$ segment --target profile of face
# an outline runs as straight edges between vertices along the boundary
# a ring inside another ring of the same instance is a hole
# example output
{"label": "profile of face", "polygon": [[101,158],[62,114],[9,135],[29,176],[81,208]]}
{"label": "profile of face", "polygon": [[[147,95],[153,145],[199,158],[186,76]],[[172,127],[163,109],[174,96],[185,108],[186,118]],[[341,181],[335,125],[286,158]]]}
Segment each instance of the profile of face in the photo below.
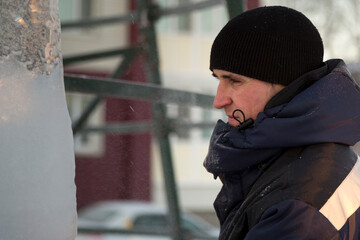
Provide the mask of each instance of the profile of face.
{"label": "profile of face", "polygon": [[[213,104],[215,108],[224,110],[228,118],[229,125],[236,126],[240,123],[232,117],[234,110],[238,109],[242,110],[246,118],[246,119],[251,118],[255,120],[259,112],[263,111],[268,101],[276,94],[286,86],[282,85],[269,83],[230,72],[218,69],[213,69],[213,76],[220,80],[219,81],[216,95]],[[238,114],[236,116],[238,120],[243,121],[243,117]]]}

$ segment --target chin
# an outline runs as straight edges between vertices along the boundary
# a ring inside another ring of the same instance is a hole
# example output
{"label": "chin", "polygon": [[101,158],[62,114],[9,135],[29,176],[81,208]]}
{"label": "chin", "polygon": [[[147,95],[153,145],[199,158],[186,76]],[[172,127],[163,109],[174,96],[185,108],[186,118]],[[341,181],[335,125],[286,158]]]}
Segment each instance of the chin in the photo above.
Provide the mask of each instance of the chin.
{"label": "chin", "polygon": [[231,121],[229,118],[228,123],[228,124],[234,127],[238,126],[239,125],[239,121],[238,123],[237,121],[233,119]]}

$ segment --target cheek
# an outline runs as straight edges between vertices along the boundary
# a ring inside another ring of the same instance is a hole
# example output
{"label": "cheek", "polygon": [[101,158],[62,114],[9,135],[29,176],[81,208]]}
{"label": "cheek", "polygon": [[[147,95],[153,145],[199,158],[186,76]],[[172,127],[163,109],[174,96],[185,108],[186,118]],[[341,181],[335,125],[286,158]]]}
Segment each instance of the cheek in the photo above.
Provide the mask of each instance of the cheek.
{"label": "cheek", "polygon": [[259,91],[259,89],[247,89],[249,90],[243,92],[242,94],[237,96],[236,107],[242,110],[247,118],[252,118],[255,120],[258,114],[258,113],[263,111],[265,106],[269,99],[269,95],[267,91]]}
{"label": "cheek", "polygon": [[234,100],[235,106],[237,108],[242,110],[247,118],[251,116],[248,115],[253,115],[254,110],[258,107],[257,104],[259,101],[260,100],[257,96],[254,91],[248,90],[250,91],[242,91],[241,93],[237,94]]}
{"label": "cheek", "polygon": [[259,107],[259,109],[263,110],[265,106],[270,99],[270,96],[268,92],[266,91],[262,92],[258,92],[257,95],[253,95],[257,97],[254,97],[254,101]]}
{"label": "cheek", "polygon": [[249,103],[248,105],[250,116],[254,119],[257,117],[258,113],[263,111],[265,106],[267,102],[262,96],[255,96],[253,94],[253,97],[249,99]]}

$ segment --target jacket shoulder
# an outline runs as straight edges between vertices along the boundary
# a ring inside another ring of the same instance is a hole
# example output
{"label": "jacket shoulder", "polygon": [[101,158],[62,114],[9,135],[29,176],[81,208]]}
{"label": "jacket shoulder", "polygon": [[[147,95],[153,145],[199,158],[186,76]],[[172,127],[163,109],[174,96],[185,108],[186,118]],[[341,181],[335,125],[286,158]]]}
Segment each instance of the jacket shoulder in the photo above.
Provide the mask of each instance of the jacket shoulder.
{"label": "jacket shoulder", "polygon": [[299,156],[290,163],[288,171],[285,173],[287,188],[294,188],[294,192],[290,190],[288,194],[294,195],[291,198],[300,199],[309,203],[317,209],[319,210],[344,180],[352,169],[357,161],[358,157],[357,155],[350,146],[334,143],[325,143],[323,144],[318,144],[305,147]]}
{"label": "jacket shoulder", "polygon": [[329,198],[353,168],[357,160],[358,156],[349,146],[335,143],[324,143],[298,148],[290,149],[286,151],[273,163],[253,186],[252,192],[261,191],[261,195],[273,205],[273,201],[278,202],[288,199],[299,199],[310,204],[319,210]]}
{"label": "jacket shoulder", "polygon": [[286,200],[276,204],[267,209],[263,214],[258,224],[255,225],[246,235],[245,240],[250,239],[276,239],[280,240],[293,239],[306,239],[329,240],[336,240],[340,239],[340,234],[328,220],[328,219],[324,216],[312,206],[302,201],[296,200]]}
{"label": "jacket shoulder", "polygon": [[243,234],[258,223],[263,213],[271,207],[281,202],[288,200],[299,200],[312,206],[314,209],[319,210],[333,194],[355,165],[358,157],[351,147],[345,145],[334,143],[326,143],[288,149],[276,160],[267,169],[254,185],[243,203],[240,207],[232,222],[232,226],[238,226],[245,223],[246,227],[234,228],[234,232],[230,235],[234,236]]}

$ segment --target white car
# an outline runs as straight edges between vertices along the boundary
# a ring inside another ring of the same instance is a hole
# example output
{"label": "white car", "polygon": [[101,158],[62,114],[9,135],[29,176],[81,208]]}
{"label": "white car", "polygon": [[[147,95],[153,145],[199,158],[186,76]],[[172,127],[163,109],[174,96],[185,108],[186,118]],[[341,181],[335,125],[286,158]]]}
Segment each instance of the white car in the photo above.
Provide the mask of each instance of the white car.
{"label": "white car", "polygon": [[[125,201],[117,200],[115,201],[104,201],[89,206],[83,209],[78,212],[78,226],[79,232],[77,240],[165,240],[170,240],[171,238],[163,235],[143,234],[104,233],[98,232],[94,232],[99,229],[114,230],[125,230],[149,232],[158,231],[170,231],[170,225],[169,218],[166,207],[153,204],[148,202],[136,201]],[[182,231],[185,239],[217,239],[219,234],[219,229],[211,225],[195,215],[188,213],[182,213],[181,217]],[[90,230],[95,233],[85,233],[84,230]]]}

